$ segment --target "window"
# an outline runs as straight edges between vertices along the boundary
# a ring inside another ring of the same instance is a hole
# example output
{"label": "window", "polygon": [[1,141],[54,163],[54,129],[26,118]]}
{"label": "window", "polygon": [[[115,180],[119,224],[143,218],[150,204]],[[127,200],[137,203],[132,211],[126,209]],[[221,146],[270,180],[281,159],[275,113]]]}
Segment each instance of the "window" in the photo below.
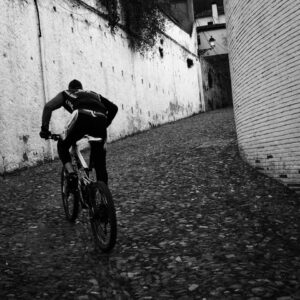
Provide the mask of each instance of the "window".
{"label": "window", "polygon": [[187,60],[187,64],[188,68],[191,68],[193,65],[193,60],[189,58]]}
{"label": "window", "polygon": [[160,58],[161,57],[162,59],[164,55],[163,52],[163,48],[159,47]]}

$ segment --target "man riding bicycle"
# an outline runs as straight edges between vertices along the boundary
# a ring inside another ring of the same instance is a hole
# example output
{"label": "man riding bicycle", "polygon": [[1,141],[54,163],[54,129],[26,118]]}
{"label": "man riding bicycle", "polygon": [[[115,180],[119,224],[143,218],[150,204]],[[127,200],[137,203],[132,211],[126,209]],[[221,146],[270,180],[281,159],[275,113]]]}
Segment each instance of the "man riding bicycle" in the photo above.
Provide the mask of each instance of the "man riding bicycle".
{"label": "man riding bicycle", "polygon": [[53,111],[63,106],[68,112],[72,113],[72,118],[68,125],[65,138],[58,141],[57,147],[59,157],[68,172],[69,187],[74,190],[78,185],[78,180],[77,175],[74,171],[71,161],[71,157],[69,151],[70,147],[85,135],[89,135],[102,138],[102,142],[91,143],[91,159],[93,159],[94,165],[96,172],[97,180],[108,183],[108,177],[106,167],[106,153],[105,144],[107,136],[107,128],[111,123],[118,111],[118,107],[107,99],[101,95],[91,91],[84,90],[80,81],[74,79],[69,84],[68,89],[61,92],[51,100],[45,104],[43,111],[40,137],[46,139],[50,137],[49,125],[51,117]]}

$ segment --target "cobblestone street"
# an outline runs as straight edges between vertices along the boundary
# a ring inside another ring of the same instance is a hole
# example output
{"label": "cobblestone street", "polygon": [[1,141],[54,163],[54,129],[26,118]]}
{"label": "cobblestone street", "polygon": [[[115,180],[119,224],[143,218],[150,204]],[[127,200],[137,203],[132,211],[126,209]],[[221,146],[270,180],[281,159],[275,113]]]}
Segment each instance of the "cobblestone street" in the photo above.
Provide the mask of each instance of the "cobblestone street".
{"label": "cobblestone street", "polygon": [[43,165],[0,177],[0,299],[146,299],[247,299],[251,300],[268,299],[286,300],[300,299],[300,264],[299,221],[300,197],[277,182],[255,171],[242,161],[238,152],[232,109],[222,109],[201,114],[147,131],[112,143],[108,145],[108,167],[111,189],[117,210],[118,226],[117,246],[109,255],[95,253],[86,211],[81,211],[77,224],[70,224],[65,220],[60,195],[60,162],[47,163]]}

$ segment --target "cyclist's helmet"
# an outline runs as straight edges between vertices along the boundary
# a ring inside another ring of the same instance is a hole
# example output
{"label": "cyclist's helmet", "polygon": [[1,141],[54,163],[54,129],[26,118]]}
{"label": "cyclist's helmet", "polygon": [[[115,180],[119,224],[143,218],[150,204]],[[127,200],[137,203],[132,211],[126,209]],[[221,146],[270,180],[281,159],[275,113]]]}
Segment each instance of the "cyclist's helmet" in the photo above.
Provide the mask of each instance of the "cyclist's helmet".
{"label": "cyclist's helmet", "polygon": [[68,89],[71,90],[83,89],[82,84],[81,82],[75,79],[73,80],[69,83]]}

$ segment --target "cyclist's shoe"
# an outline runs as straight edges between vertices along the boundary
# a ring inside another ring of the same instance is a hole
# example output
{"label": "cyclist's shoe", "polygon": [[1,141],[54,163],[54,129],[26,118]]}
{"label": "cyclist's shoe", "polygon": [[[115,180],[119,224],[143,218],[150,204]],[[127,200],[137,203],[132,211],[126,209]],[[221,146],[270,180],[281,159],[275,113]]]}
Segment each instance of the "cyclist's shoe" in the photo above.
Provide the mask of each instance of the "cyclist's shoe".
{"label": "cyclist's shoe", "polygon": [[67,175],[67,179],[68,187],[70,193],[74,193],[78,191],[78,177],[76,173],[70,173]]}

